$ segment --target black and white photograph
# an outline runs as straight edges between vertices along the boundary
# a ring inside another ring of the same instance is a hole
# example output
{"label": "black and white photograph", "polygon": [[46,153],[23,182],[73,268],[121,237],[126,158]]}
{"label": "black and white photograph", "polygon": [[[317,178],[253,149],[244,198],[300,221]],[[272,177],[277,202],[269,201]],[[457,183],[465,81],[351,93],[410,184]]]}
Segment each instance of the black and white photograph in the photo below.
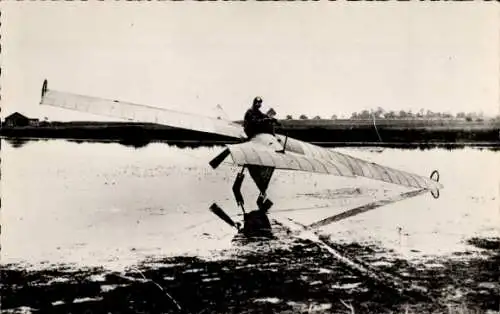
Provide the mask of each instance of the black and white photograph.
{"label": "black and white photograph", "polygon": [[436,313],[453,314],[500,313],[500,6],[492,1],[106,1],[3,1],[0,5],[1,189],[0,313],[179,313],[186,314],[265,313]]}

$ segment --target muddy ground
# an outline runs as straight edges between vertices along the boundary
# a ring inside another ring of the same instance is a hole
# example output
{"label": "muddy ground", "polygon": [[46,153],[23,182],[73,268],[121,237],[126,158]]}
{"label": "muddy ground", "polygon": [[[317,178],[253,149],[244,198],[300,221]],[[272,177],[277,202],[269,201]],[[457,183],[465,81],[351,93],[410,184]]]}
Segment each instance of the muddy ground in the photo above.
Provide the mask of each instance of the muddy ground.
{"label": "muddy ground", "polygon": [[[74,268],[57,264],[38,270],[17,269],[14,264],[1,267],[2,313],[258,313],[489,313],[499,312],[500,239],[469,239],[469,243],[480,249],[482,253],[474,257],[463,252],[463,258],[438,260],[420,265],[401,259],[391,259],[389,253],[375,246],[364,246],[356,243],[336,244],[324,239],[328,245],[352,260],[384,276],[385,280],[373,279],[341,262],[315,242],[294,237],[287,229],[273,222],[276,231],[273,239],[246,239],[237,235],[233,241],[234,247],[224,253],[225,258],[212,260],[189,256],[182,256],[147,260],[122,272],[110,271],[103,268]],[[403,283],[398,286],[391,278]]]}

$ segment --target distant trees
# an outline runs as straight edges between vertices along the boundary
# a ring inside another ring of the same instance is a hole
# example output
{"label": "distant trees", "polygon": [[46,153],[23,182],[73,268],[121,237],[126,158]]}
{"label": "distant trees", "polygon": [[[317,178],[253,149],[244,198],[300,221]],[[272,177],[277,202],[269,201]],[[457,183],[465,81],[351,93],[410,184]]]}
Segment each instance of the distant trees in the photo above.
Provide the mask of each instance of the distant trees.
{"label": "distant trees", "polygon": [[399,113],[400,114],[396,117],[402,118],[406,118],[412,115],[410,115],[410,114],[403,110],[400,110]]}
{"label": "distant trees", "polygon": [[424,116],[424,110],[423,108],[419,110],[419,111],[416,115],[417,118],[423,118]]}
{"label": "distant trees", "polygon": [[425,111],[424,109],[420,109],[419,111],[415,113],[410,110],[388,111],[383,110],[383,109],[379,107],[375,110],[364,110],[357,112],[352,112],[350,119],[418,119],[451,119],[455,118],[460,119],[464,119],[468,121],[480,121],[484,120],[484,115],[481,113],[470,113],[460,112],[455,115],[448,112],[434,112],[430,110]]}
{"label": "distant trees", "polygon": [[396,112],[391,110],[392,111],[387,112],[384,114],[384,118],[389,119],[395,119],[397,116]]}
{"label": "distant trees", "polygon": [[[470,113],[460,112],[456,114],[456,118],[460,119],[464,119],[467,121],[483,121],[484,119],[484,114],[482,113],[476,113],[474,112]],[[495,119],[496,117],[492,118]]]}
{"label": "distant trees", "polygon": [[372,115],[376,118],[378,119],[379,118],[383,118],[385,114],[384,108],[383,110],[381,107],[376,107],[378,108],[374,111],[372,111]]}
{"label": "distant trees", "polygon": [[[414,113],[412,110],[405,110],[393,111],[395,110],[386,111],[379,106],[376,110],[369,110],[365,109],[358,112],[353,112],[349,119],[356,120],[369,120],[374,119],[378,120],[385,119],[462,119],[468,121],[481,121],[486,120],[483,113],[468,112],[470,113],[463,112],[459,112],[454,115],[448,112],[436,112],[429,110],[425,110],[422,108],[418,111]],[[298,119],[303,120],[307,120],[310,118],[305,114],[301,114]],[[294,119],[292,115],[286,115],[286,120],[292,120]],[[322,119],[318,114],[311,119],[314,120],[318,120]],[[333,114],[330,119],[334,120],[338,119],[338,115]],[[498,120],[500,119],[500,115],[490,118]]]}
{"label": "distant trees", "polygon": [[358,118],[361,119],[370,119],[371,117],[371,113],[367,110],[362,110],[364,111],[360,111],[362,112],[358,114]]}
{"label": "distant trees", "polygon": [[[351,114],[351,119],[372,119],[372,115],[373,113],[367,110],[363,110],[360,112],[355,112]],[[378,112],[377,115],[381,116],[381,112]]]}

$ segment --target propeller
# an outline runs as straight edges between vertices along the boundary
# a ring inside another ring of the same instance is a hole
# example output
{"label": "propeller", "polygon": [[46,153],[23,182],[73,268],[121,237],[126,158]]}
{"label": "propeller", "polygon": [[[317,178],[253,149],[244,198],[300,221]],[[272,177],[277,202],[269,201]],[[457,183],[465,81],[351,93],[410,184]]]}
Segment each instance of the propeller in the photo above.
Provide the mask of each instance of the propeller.
{"label": "propeller", "polygon": [[210,206],[210,210],[221,219],[227,223],[229,225],[239,230],[240,228],[240,224],[236,223],[215,203],[214,203]]}
{"label": "propeller", "polygon": [[210,161],[209,163],[212,168],[215,169],[223,162],[226,157],[230,155],[230,151],[229,149],[225,149],[225,150]]}

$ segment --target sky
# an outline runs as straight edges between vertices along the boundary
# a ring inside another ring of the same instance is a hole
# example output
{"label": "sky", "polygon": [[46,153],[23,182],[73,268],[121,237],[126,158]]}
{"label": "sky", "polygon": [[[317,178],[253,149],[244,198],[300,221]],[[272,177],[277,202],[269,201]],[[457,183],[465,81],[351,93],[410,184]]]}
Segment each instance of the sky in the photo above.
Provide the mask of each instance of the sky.
{"label": "sky", "polygon": [[149,2],[145,3],[117,2],[88,3],[84,2],[5,2],[1,3],[2,74],[1,79],[2,117],[17,111],[32,117],[54,120],[110,120],[92,115],[39,105],[41,84],[46,78],[50,89],[132,102],[211,116],[215,115],[215,106],[220,103],[229,119],[241,119],[255,95],[264,98],[263,110],[273,107],[280,116],[305,114],[311,117],[349,116],[352,112],[379,107],[389,110],[428,110],[444,112],[476,111],[494,115],[499,113],[500,27],[500,8],[493,2],[318,2]]}

